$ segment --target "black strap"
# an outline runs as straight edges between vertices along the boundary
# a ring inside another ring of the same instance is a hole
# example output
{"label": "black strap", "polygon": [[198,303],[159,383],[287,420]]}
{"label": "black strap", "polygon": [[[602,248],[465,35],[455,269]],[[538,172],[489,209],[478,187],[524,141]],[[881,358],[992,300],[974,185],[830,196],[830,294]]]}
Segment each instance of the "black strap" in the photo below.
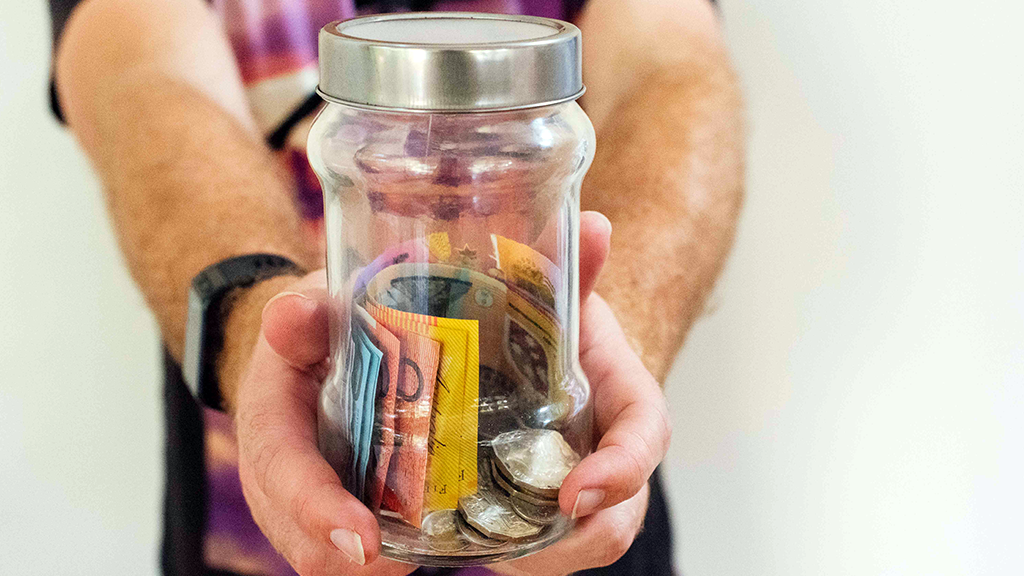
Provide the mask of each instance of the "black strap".
{"label": "black strap", "polygon": [[267,138],[268,145],[275,150],[279,150],[283,148],[287,137],[291,131],[296,125],[319,107],[323,101],[317,93],[313,92],[296,108],[289,115]]}

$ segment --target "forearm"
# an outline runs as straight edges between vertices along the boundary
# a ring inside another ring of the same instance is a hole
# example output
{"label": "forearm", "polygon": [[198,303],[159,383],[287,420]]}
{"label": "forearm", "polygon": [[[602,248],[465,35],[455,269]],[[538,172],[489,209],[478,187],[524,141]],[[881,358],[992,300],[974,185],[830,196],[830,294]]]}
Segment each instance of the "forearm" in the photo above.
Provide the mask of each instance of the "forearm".
{"label": "forearm", "polygon": [[598,129],[597,157],[584,184],[583,208],[602,211],[613,223],[611,255],[596,288],[614,309],[631,342],[657,379],[662,382],[691,324],[699,314],[730,247],[743,191],[743,134],[739,91],[724,50],[714,41],[697,49],[682,62],[653,67],[631,90],[603,113]]}
{"label": "forearm", "polygon": [[[70,124],[100,176],[116,234],[130,270],[158,321],[165,343],[175,357],[181,359],[185,329],[188,287],[192,278],[206,266],[231,256],[259,251],[284,255],[309,268],[318,264],[302,238],[299,216],[292,202],[288,181],[278,170],[276,160],[253,132],[239,90],[231,90],[231,62],[226,46],[209,45],[205,61],[181,73],[174,62],[163,62],[147,53],[150,47],[132,43],[133,38],[147,38],[145,30],[124,34],[122,43],[96,48],[93,27],[100,23],[131,27],[135,13],[109,2],[71,20],[58,60],[58,90]],[[244,330],[232,330],[225,349],[245,350],[253,343],[259,326],[249,326]],[[224,381],[230,388],[248,351],[221,356],[227,361],[221,372],[232,375]],[[192,34],[206,24],[180,12],[169,16],[182,19],[167,25],[189,26]],[[225,88],[209,89],[195,70],[205,68]],[[250,298],[242,297],[239,306],[259,306],[248,301],[270,297],[262,288]],[[100,55],[106,64],[96,65]]]}

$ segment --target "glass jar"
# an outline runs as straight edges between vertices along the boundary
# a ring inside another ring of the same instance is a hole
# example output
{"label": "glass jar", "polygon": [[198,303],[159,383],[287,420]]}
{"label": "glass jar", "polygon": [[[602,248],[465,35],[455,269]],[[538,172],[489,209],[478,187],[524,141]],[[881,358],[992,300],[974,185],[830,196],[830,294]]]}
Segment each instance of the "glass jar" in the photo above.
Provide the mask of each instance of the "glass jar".
{"label": "glass jar", "polygon": [[578,239],[580,183],[593,158],[595,139],[591,123],[575,101],[581,93],[579,30],[568,23],[542,18],[455,13],[379,15],[327,25],[320,34],[321,93],[328,102],[309,132],[308,154],[324,190],[328,284],[333,306],[331,371],[322,388],[318,413],[320,449],[349,491],[367,505],[380,519],[384,556],[423,565],[458,566],[510,559],[541,549],[568,533],[572,522],[557,509],[561,479],[591,450],[592,426],[589,386],[578,364]]}

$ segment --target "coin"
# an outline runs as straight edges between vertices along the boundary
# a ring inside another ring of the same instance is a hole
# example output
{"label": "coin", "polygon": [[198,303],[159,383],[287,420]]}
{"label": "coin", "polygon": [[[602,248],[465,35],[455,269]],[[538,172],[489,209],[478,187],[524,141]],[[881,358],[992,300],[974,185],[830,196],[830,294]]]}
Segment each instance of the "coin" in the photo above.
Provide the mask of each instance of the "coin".
{"label": "coin", "polygon": [[507,497],[491,491],[478,491],[477,493],[459,498],[458,504],[461,517],[468,525],[487,537],[500,540],[522,540],[536,535],[541,531],[540,527],[529,523],[514,512]]}
{"label": "coin", "polygon": [[560,514],[560,508],[556,505],[538,506],[513,495],[510,499],[512,509],[524,519],[531,523],[538,525],[545,526],[552,524],[557,520]]}
{"label": "coin", "polygon": [[496,485],[500,488],[507,494],[518,498],[524,501],[537,506],[557,506],[557,499],[542,498],[527,492],[520,491],[512,483],[497,467],[493,459],[490,463],[491,477]]}
{"label": "coin", "polygon": [[495,457],[494,461],[499,470],[520,489],[548,499],[557,499],[561,483],[571,470],[580,462],[580,458],[557,431],[542,429],[525,429],[506,432],[499,435],[492,440],[492,447]]}
{"label": "coin", "polygon": [[467,524],[460,514],[457,518],[456,522],[460,535],[470,542],[486,548],[493,548],[503,545],[502,541],[488,538]]}
{"label": "coin", "polygon": [[433,539],[428,542],[429,547],[437,552],[448,553],[452,553],[461,551],[465,549],[469,546],[469,542],[461,532],[456,534],[452,538],[442,539]]}
{"label": "coin", "polygon": [[428,538],[428,544],[432,549],[442,552],[453,552],[461,550],[468,546],[467,541],[462,538],[457,526],[458,511],[449,509],[433,511],[422,518],[421,533]]}

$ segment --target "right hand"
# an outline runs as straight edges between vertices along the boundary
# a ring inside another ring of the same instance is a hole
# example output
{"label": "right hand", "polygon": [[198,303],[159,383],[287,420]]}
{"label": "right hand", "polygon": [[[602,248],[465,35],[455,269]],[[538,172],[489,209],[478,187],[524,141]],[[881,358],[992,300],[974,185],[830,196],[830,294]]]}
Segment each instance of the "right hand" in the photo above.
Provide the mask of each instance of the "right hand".
{"label": "right hand", "polygon": [[385,576],[405,576],[417,567],[380,558],[380,530],[373,514],[344,488],[332,467],[325,461],[318,450],[316,408],[329,354],[328,311],[325,274],[321,269],[295,282],[265,305],[263,323],[246,372],[239,385],[234,399],[236,428],[239,445],[239,471],[244,495],[256,522],[272,544],[301,576],[326,576],[371,574]]}

